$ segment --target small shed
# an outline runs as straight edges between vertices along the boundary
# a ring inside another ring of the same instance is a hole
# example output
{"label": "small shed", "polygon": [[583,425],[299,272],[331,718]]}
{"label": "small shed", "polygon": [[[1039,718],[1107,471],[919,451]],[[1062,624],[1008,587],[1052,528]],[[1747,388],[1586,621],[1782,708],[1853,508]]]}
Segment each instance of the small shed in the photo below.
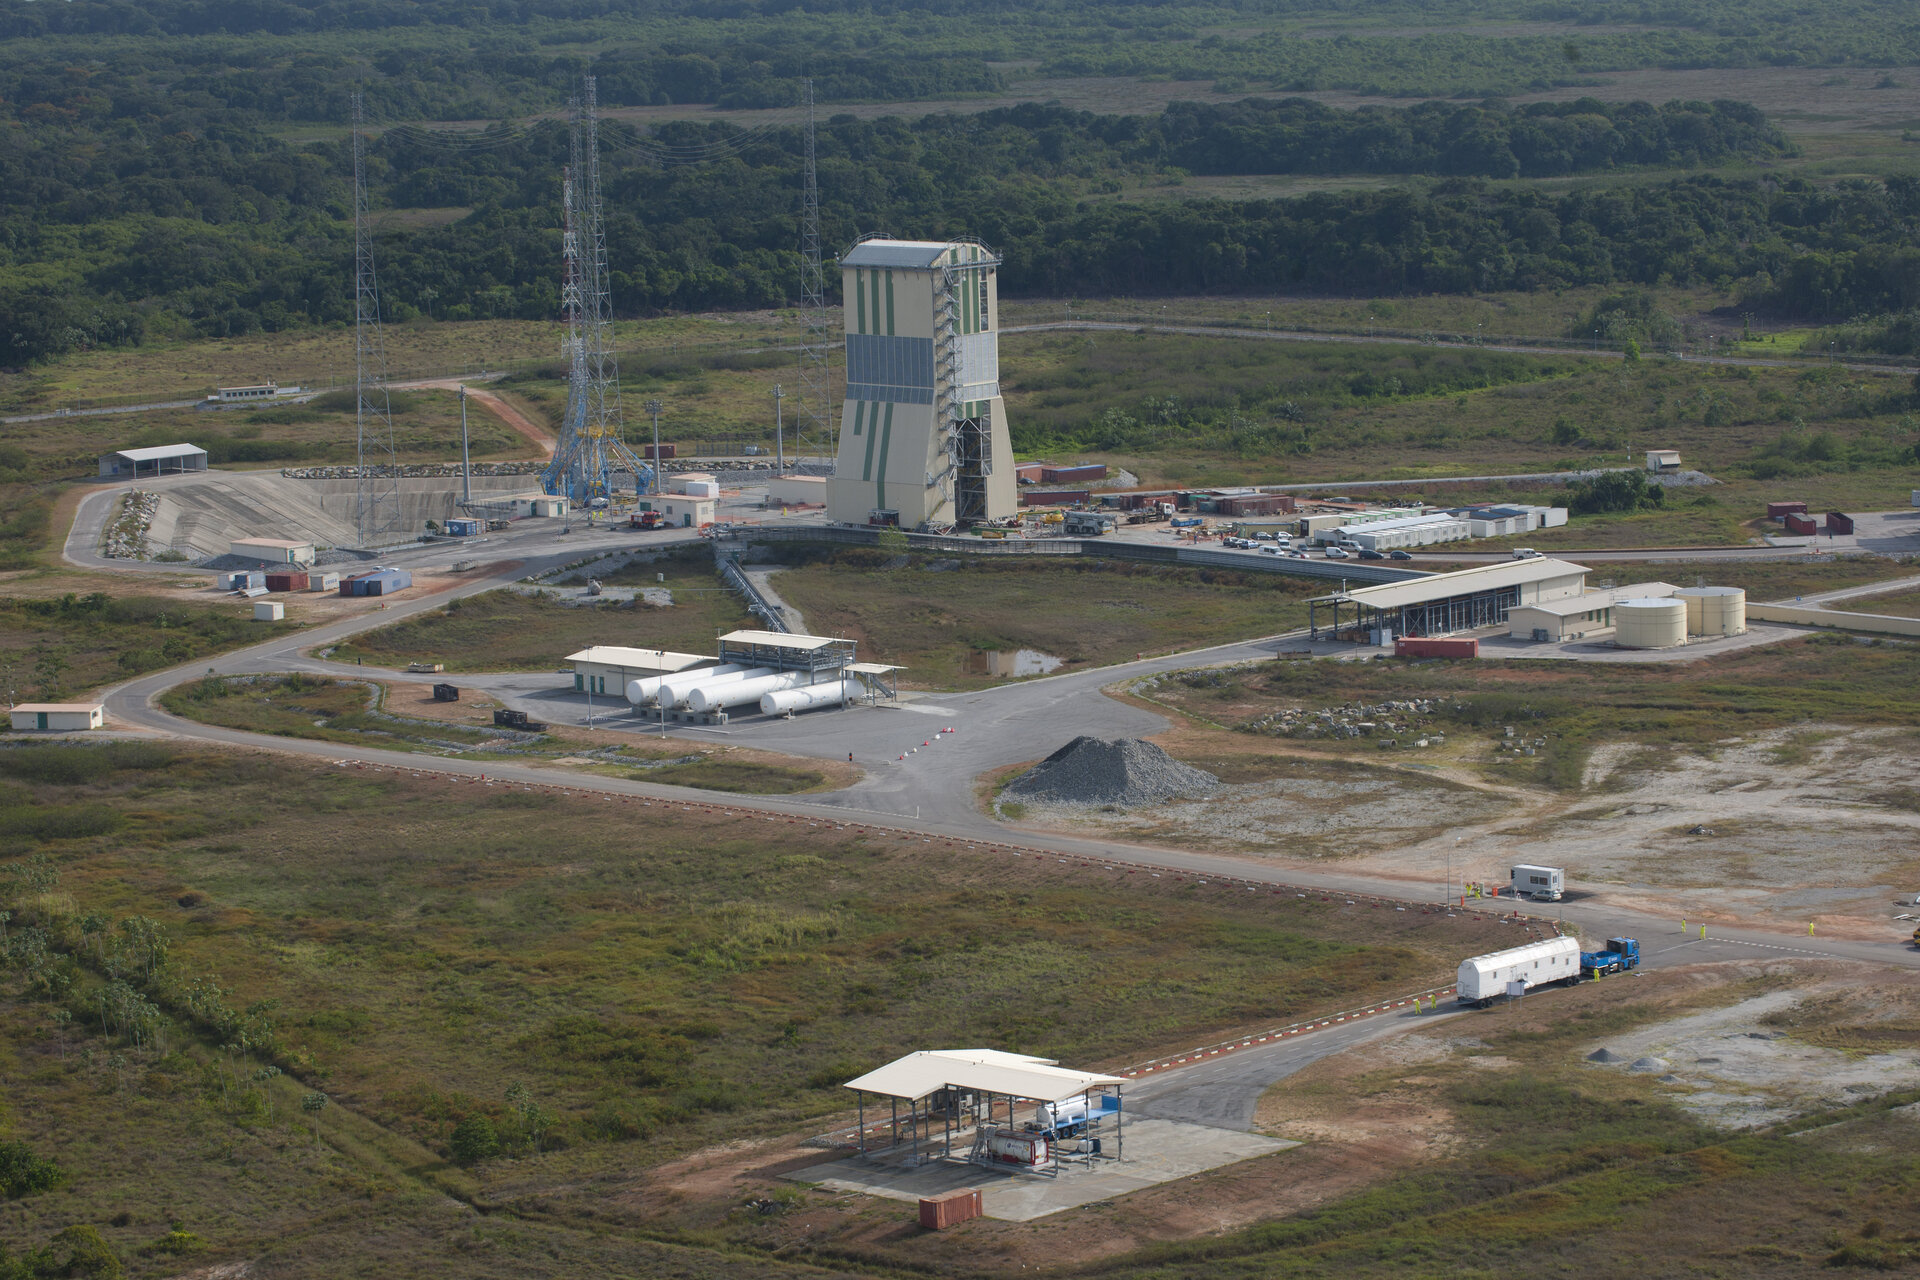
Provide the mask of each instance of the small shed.
{"label": "small shed", "polygon": [[570,509],[569,500],[566,496],[551,495],[535,491],[511,496],[507,501],[515,518],[556,518],[566,516]]}
{"label": "small shed", "polygon": [[185,442],[172,445],[122,450],[100,456],[98,462],[98,475],[103,478],[144,478],[176,473],[207,471],[208,456],[205,450]]}
{"label": "small shed", "polygon": [[11,708],[11,727],[18,731],[81,731],[101,728],[104,724],[104,708],[102,704],[56,704],[24,703]]}
{"label": "small shed", "polygon": [[253,619],[257,622],[275,622],[284,620],[284,604],[277,601],[257,601],[253,607]]}
{"label": "small shed", "polygon": [[310,542],[261,537],[230,540],[230,553],[271,563],[310,564],[316,557],[316,546]]}
{"label": "small shed", "polygon": [[1646,454],[1646,468],[1649,472],[1664,473],[1677,472],[1681,467],[1681,458],[1679,452],[1672,450],[1648,450]]}

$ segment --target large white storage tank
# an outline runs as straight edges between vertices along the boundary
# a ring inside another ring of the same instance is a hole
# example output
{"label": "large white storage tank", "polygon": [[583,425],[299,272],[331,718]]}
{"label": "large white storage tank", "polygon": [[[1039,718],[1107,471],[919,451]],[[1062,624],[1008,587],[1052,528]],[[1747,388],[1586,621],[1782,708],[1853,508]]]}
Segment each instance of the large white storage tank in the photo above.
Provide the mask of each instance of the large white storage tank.
{"label": "large white storage tank", "polygon": [[1613,606],[1616,645],[1623,648],[1640,649],[1656,649],[1679,646],[1685,644],[1688,628],[1688,604],[1679,598],[1650,598],[1615,602]]}
{"label": "large white storage tank", "polygon": [[693,693],[701,689],[773,674],[774,668],[745,668],[733,663],[717,667],[675,675],[662,682],[655,692],[655,701],[669,707],[679,706],[687,703]]}
{"label": "large white storage tank", "polygon": [[854,700],[859,692],[855,681],[840,679],[765,693],[758,702],[762,713],[768,715],[777,715],[845,704]]}
{"label": "large white storage tank", "polygon": [[728,679],[702,685],[692,690],[686,701],[687,708],[698,715],[730,707],[759,703],[764,694],[793,688],[808,679],[809,672],[769,672],[744,679]]}
{"label": "large white storage tank", "polygon": [[1678,589],[1674,596],[1685,601],[1687,612],[1687,630],[1690,635],[1717,636],[1733,636],[1743,634],[1746,629],[1746,600],[1744,589],[1729,587],[1705,586]]}

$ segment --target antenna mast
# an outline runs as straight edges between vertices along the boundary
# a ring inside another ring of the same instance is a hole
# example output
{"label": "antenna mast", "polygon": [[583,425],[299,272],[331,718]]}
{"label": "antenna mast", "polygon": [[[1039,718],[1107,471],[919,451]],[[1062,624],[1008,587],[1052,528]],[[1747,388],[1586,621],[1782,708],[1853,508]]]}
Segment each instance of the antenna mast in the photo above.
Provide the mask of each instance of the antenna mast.
{"label": "antenna mast", "polygon": [[355,273],[357,542],[363,548],[381,535],[397,531],[401,518],[398,484],[399,472],[395,450],[384,344],[370,226],[365,171],[365,120],[363,96],[357,91],[352,95],[355,246]]}
{"label": "antenna mast", "polygon": [[804,328],[799,354],[796,426],[804,450],[807,438],[830,458],[834,456],[835,422],[833,415],[830,359],[832,332],[826,307],[821,244],[813,81],[805,81],[807,117],[805,122],[803,202],[800,243],[801,255],[801,309]]}
{"label": "antenna mast", "polygon": [[585,76],[581,93],[573,99],[570,161],[563,185],[565,211],[563,305],[566,317],[570,385],[561,438],[542,480],[545,492],[569,497],[576,504],[611,498],[611,475],[618,470],[632,473],[637,491],[653,480],[653,471],[624,443],[621,399],[615,351],[597,141],[597,88],[594,76]]}

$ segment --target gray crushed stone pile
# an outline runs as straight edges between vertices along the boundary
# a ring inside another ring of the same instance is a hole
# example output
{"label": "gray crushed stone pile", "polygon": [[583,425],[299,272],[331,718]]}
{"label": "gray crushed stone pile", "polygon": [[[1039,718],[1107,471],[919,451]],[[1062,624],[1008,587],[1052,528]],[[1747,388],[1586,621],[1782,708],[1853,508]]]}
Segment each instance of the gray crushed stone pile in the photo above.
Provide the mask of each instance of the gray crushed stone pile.
{"label": "gray crushed stone pile", "polygon": [[1076,738],[1006,786],[1004,795],[1049,804],[1110,805],[1125,808],[1156,804],[1178,796],[1206,795],[1220,785],[1218,777],[1175,760],[1155,745],[1138,739],[1105,740],[1084,735]]}

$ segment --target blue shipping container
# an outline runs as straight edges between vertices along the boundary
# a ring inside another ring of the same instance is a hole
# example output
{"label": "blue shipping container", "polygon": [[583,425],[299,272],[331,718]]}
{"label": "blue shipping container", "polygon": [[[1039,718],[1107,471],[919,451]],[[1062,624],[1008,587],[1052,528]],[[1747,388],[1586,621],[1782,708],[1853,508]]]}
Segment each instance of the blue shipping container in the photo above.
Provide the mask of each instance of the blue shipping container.
{"label": "blue shipping container", "polygon": [[464,518],[452,518],[444,522],[443,528],[449,536],[474,536],[481,532],[481,523],[478,519]]}
{"label": "blue shipping container", "polygon": [[265,587],[265,571],[244,571],[229,574],[227,580],[228,590],[243,590],[253,587]]}
{"label": "blue shipping container", "polygon": [[407,571],[395,569],[387,569],[357,577],[351,581],[354,595],[369,596],[381,596],[394,593],[412,585],[411,575]]}

